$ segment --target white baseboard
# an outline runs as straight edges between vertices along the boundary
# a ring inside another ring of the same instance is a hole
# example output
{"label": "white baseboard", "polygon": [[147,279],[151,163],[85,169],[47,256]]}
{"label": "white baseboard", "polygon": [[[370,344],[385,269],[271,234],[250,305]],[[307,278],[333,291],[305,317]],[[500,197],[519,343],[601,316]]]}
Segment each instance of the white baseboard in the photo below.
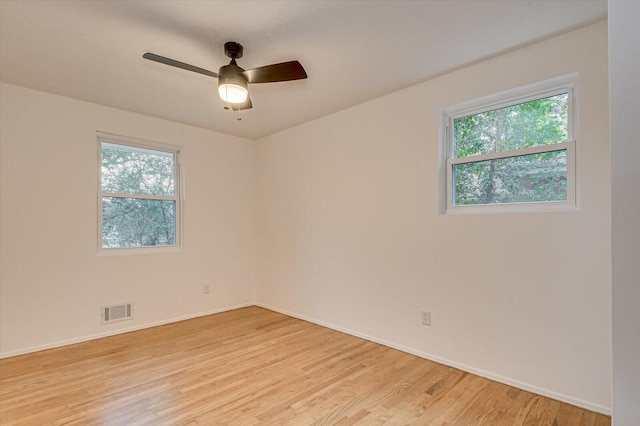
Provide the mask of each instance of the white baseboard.
{"label": "white baseboard", "polygon": [[39,351],[55,348],[88,341],[139,330],[191,319],[251,306],[255,306],[253,302],[242,304],[195,313],[163,320],[110,331],[106,332],[93,334],[76,338],[39,345],[18,350],[0,353],[0,359],[16,356]]}
{"label": "white baseboard", "polygon": [[292,312],[261,303],[257,303],[254,305],[270,310],[338,331],[367,340],[423,358],[492,380],[511,386],[573,405],[592,411],[611,416],[611,408],[552,391],[508,378],[447,359],[443,358],[411,348],[332,324]]}

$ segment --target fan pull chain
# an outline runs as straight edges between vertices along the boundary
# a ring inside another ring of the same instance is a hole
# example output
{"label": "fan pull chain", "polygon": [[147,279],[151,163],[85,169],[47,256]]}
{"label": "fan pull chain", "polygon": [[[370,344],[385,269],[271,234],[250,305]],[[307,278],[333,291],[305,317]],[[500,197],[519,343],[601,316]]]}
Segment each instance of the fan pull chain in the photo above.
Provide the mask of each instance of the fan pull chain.
{"label": "fan pull chain", "polygon": [[237,109],[233,107],[234,106],[230,103],[226,106],[224,106],[224,109],[227,110],[231,110],[237,113],[236,116],[236,120],[238,121],[242,121],[242,117],[240,117],[240,108],[238,105]]}

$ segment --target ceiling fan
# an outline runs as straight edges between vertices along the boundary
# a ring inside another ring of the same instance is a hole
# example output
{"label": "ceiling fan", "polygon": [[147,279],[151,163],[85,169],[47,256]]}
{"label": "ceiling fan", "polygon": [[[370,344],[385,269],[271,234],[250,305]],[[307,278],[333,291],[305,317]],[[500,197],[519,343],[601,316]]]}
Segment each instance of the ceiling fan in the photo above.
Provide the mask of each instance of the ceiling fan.
{"label": "ceiling fan", "polygon": [[218,79],[218,92],[221,99],[230,104],[231,108],[236,111],[252,108],[252,104],[248,92],[248,84],[290,81],[293,80],[306,79],[307,75],[302,65],[297,61],[292,61],[274,64],[246,70],[237,65],[236,60],[243,56],[243,45],[231,41],[224,44],[225,55],[231,58],[230,64],[221,67],[217,73],[175,60],[151,53],[144,53],[143,58],[168,65],[213,77]]}

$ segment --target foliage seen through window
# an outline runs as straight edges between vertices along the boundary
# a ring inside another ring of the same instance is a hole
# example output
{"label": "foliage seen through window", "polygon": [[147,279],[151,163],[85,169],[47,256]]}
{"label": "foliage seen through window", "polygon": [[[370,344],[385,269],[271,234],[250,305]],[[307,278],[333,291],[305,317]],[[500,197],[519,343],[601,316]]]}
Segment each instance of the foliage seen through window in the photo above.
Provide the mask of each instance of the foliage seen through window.
{"label": "foliage seen through window", "polygon": [[102,248],[126,248],[176,245],[177,202],[176,189],[176,153],[168,152],[106,142],[101,142],[101,189],[102,211]]}
{"label": "foliage seen through window", "polygon": [[[553,96],[453,119],[453,158],[464,159],[453,164],[452,177],[454,184],[452,205],[483,205],[487,204],[562,201],[567,199],[567,157],[566,148],[555,150],[553,146],[568,141],[568,93]],[[532,154],[522,154],[517,151],[536,147],[545,147]],[[474,160],[474,156],[493,157]]]}

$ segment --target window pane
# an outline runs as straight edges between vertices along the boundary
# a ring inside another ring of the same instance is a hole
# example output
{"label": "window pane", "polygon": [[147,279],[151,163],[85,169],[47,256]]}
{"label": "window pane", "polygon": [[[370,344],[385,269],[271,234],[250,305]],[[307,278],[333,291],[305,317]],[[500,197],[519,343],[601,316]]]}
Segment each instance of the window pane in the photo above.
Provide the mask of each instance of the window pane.
{"label": "window pane", "polygon": [[101,177],[101,191],[106,192],[132,194],[174,196],[174,154],[172,153],[119,145],[103,142],[102,146]]}
{"label": "window pane", "polygon": [[476,162],[453,165],[453,180],[455,182],[454,205],[460,205],[533,202],[556,201],[563,201],[567,199],[567,155],[566,150],[556,151]]}
{"label": "window pane", "polygon": [[103,197],[103,233],[102,248],[120,248],[158,246],[175,246],[176,224],[176,202],[171,200],[156,200],[129,198]]}
{"label": "window pane", "polygon": [[568,94],[558,95],[512,106],[454,119],[454,158],[462,158],[470,156],[566,142],[568,137]]}

